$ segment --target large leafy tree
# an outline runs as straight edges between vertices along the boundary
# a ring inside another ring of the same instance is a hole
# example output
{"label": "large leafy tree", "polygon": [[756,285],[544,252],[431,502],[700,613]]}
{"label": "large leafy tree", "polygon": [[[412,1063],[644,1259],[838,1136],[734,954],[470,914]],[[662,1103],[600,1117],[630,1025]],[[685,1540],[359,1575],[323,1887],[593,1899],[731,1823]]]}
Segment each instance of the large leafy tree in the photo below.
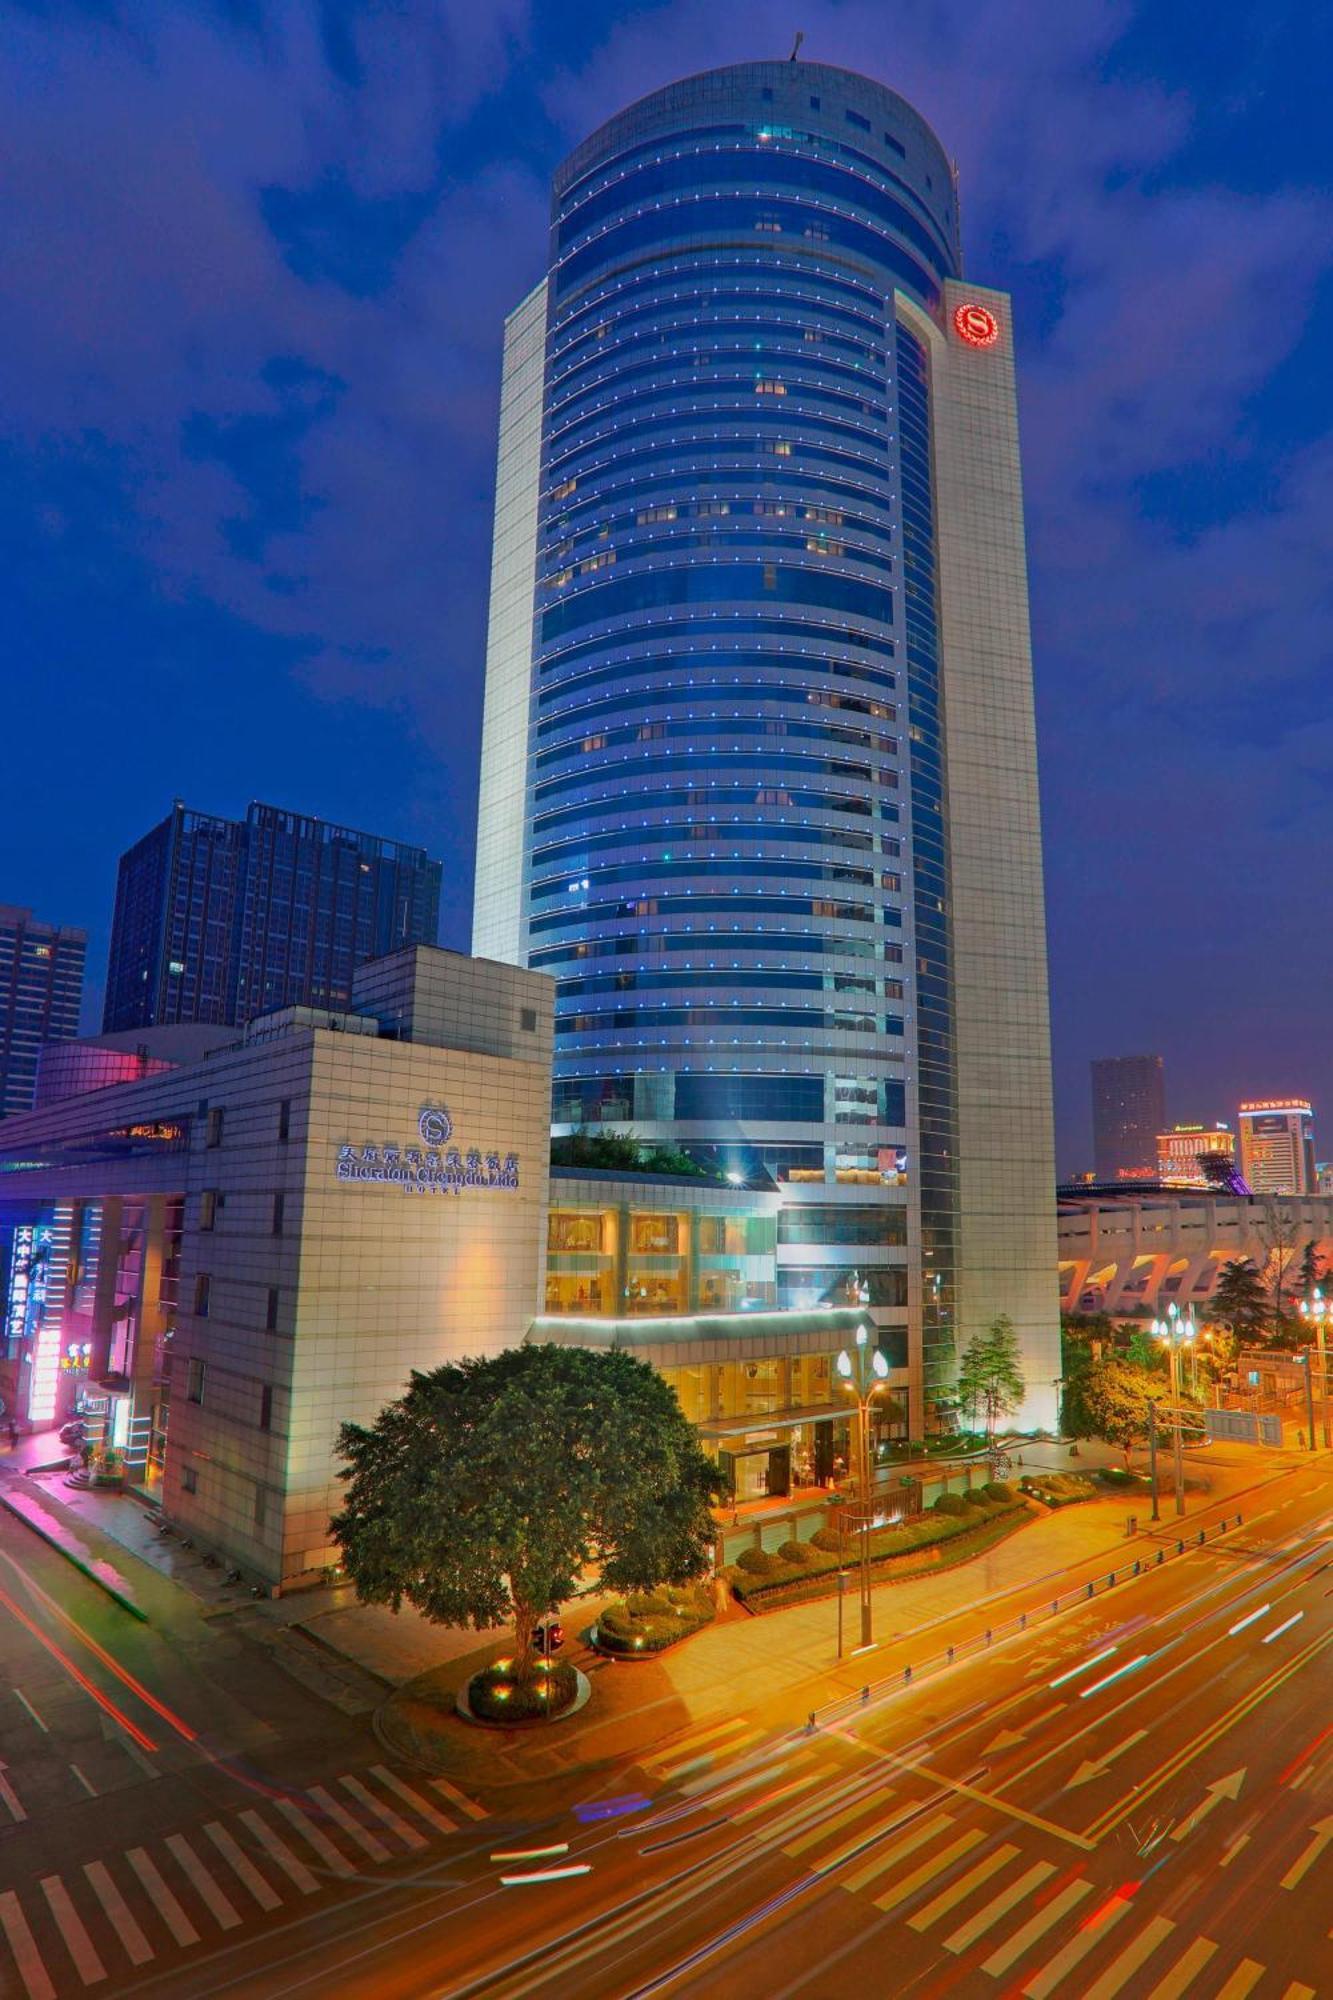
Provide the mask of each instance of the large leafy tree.
{"label": "large leafy tree", "polygon": [[686,1581],[706,1571],[713,1537],[708,1507],[716,1477],[670,1387],[651,1367],[625,1353],[532,1344],[413,1375],[405,1396],[384,1408],[369,1428],[346,1423],[338,1438],[348,1499],[330,1526],[361,1600],[399,1607],[404,1597],[432,1621],[484,1629],[514,1621],[519,1674],[530,1672],[535,1622],[573,1595],[590,1570],[612,1589],[630,1591]]}
{"label": "large leafy tree", "polygon": [[973,1336],[963,1354],[957,1384],[957,1400],[972,1420],[981,1415],[988,1441],[992,1441],[1000,1418],[1018,1411],[1027,1390],[1021,1366],[1017,1333],[1009,1316],[1001,1314],[985,1330]]}
{"label": "large leafy tree", "polygon": [[1148,1405],[1169,1397],[1169,1385],[1161,1374],[1116,1358],[1094,1362],[1078,1379],[1075,1394],[1070,1396],[1068,1383],[1063,1408],[1064,1429],[1069,1436],[1100,1439],[1121,1449],[1128,1467],[1132,1448],[1147,1441],[1149,1428]]}
{"label": "large leafy tree", "polygon": [[1269,1307],[1268,1292],[1261,1274],[1251,1259],[1233,1259],[1223,1265],[1216,1285],[1206,1307],[1208,1317],[1227,1324],[1241,1340],[1263,1338],[1267,1330]]}

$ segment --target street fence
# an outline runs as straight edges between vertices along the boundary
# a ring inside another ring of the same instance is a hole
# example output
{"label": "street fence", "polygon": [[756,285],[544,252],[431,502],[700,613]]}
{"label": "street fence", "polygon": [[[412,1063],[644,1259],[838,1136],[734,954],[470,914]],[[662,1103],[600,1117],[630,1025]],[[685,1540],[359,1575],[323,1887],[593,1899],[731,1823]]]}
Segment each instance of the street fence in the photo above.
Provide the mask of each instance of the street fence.
{"label": "street fence", "polygon": [[998,1642],[1029,1630],[1116,1587],[1152,1571],[1243,1525],[1243,1516],[1239,1512],[1233,1517],[1225,1517],[1217,1526],[1170,1538],[1157,1546],[1155,1557],[1140,1556],[1029,1610],[985,1628],[982,1633],[864,1686],[858,1694],[840,1698],[809,1713],[807,1731],[827,1726],[857,1714],[873,1700],[916,1683],[963,1660],[988,1651]]}

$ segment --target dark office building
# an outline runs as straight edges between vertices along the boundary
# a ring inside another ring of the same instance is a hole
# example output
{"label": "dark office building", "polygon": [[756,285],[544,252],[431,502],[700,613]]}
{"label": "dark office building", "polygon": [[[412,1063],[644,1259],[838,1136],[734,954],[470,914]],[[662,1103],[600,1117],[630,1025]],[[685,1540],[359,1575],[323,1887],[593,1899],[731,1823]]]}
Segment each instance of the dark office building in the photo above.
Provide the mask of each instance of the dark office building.
{"label": "dark office building", "polygon": [[1157,1174],[1157,1137],[1166,1124],[1163,1059],[1158,1054],[1092,1060],[1091,1069],[1095,1174],[1099,1182],[1151,1178]]}
{"label": "dark office building", "polygon": [[78,1034],[87,936],[82,929],[52,926],[35,920],[31,910],[0,904],[0,1117],[32,1109],[39,1051],[45,1043],[72,1039]]}
{"label": "dark office building", "polygon": [[286,1005],[347,1006],[356,967],[405,945],[436,943],[442,866],[423,851],[265,804],[252,803],[243,822],[192,811],[177,801],[167,818],[121,857],[103,1023],[104,1032],[180,1023],[237,1024]]}

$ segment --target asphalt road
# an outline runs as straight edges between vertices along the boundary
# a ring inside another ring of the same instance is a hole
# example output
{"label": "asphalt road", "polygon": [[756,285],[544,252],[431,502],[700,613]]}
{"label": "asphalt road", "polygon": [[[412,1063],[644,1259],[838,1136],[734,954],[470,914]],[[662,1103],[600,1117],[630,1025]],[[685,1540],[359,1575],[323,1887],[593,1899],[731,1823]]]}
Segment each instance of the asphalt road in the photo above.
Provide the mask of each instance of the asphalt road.
{"label": "asphalt road", "polygon": [[[149,1751],[130,1739],[0,1600],[0,1669],[47,1722],[49,1742],[12,1691],[0,1694],[0,1757],[30,1821],[0,1832],[0,1991],[25,1999],[77,1992],[424,2000],[424,1996],[830,1995],[968,1995],[1297,2000],[1333,1992],[1333,1483],[1302,1468],[1265,1488],[1244,1528],[932,1679],[895,1691],[816,1731],[770,1736],[741,1713],[663,1746],[652,1759],[522,1822],[487,1817],[383,1757],[363,1722],[329,1713],[223,1626],[191,1645],[106,1625],[121,1614],[79,1603],[64,1565],[56,1588],[26,1537],[19,1561],[69,1616],[88,1621],[112,1659],[199,1735],[184,1738],[16,1581],[0,1530],[0,1587],[155,1744]],[[41,1981],[24,1983],[15,1909],[27,1926]],[[103,1790],[79,1800],[71,1763]],[[129,1964],[135,1930],[149,1955]]]}

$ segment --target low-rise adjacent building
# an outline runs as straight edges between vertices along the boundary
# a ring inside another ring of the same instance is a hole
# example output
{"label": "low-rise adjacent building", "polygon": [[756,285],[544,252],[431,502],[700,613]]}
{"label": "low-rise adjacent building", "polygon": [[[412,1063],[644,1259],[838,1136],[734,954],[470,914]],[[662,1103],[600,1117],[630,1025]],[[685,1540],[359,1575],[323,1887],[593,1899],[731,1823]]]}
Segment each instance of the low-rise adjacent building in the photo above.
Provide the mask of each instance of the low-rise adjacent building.
{"label": "low-rise adjacent building", "polygon": [[1270,1197],[1263,1199],[1158,1190],[1151,1193],[1115,1195],[1101,1189],[1086,1194],[1069,1185],[1060,1191],[1058,1230],[1061,1311],[1161,1314],[1171,1302],[1205,1311],[1225,1263],[1247,1259],[1266,1272],[1279,1240],[1286,1243],[1294,1283],[1294,1264],[1308,1243],[1314,1243],[1325,1264],[1333,1260],[1333,1196]]}

